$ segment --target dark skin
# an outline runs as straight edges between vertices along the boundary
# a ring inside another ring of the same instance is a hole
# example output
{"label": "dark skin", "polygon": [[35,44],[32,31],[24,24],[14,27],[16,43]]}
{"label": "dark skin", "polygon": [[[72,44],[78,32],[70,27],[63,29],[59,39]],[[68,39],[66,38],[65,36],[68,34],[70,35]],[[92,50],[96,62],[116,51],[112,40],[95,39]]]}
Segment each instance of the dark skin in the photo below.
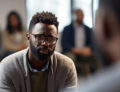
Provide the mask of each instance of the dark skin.
{"label": "dark skin", "polygon": [[117,62],[115,61],[119,61],[120,59],[120,25],[118,20],[116,16],[113,11],[110,10],[109,13],[107,10],[107,12],[103,9],[105,8],[101,8],[100,10],[99,8],[99,11],[96,17],[95,30],[94,32],[97,40],[97,43],[104,55],[108,60],[111,64]]}
{"label": "dark skin", "polygon": [[[42,23],[37,23],[37,25],[36,23],[32,29],[32,34],[42,34],[47,37],[48,36],[57,37],[58,36],[57,29],[55,25],[51,25]],[[38,69],[40,68],[49,61],[50,57],[46,58],[45,60],[41,60],[35,57],[30,48],[30,47],[29,45],[29,50],[28,54],[29,62],[33,68]],[[49,48],[50,49],[42,49],[38,52],[40,53],[45,54],[47,54],[51,51],[55,49],[56,44],[53,44],[51,45],[44,41],[44,43],[40,44],[39,43],[35,41],[35,39],[31,34],[27,34],[27,38],[30,42],[31,39],[33,45],[35,46],[33,47],[37,47],[36,48],[40,46],[45,46]]]}
{"label": "dark skin", "polygon": [[10,20],[11,25],[13,30],[16,32],[18,31],[16,31],[19,24],[19,22],[16,16],[17,15],[11,15],[9,20]]}
{"label": "dark skin", "polygon": [[80,26],[82,24],[84,16],[82,10],[79,10],[75,12],[76,17],[76,21]]}

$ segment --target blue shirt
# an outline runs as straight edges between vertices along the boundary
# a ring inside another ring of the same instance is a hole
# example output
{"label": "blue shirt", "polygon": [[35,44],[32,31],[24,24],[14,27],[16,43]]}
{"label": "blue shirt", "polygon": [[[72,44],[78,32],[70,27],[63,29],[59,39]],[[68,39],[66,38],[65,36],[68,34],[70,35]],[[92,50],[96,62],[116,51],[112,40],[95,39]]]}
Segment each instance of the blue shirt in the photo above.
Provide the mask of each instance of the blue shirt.
{"label": "blue shirt", "polygon": [[32,67],[29,63],[28,61],[28,67],[32,73],[33,72],[46,71],[47,70],[49,65],[49,61],[45,64],[44,68],[43,66],[41,70],[36,70],[38,69],[32,68]]}

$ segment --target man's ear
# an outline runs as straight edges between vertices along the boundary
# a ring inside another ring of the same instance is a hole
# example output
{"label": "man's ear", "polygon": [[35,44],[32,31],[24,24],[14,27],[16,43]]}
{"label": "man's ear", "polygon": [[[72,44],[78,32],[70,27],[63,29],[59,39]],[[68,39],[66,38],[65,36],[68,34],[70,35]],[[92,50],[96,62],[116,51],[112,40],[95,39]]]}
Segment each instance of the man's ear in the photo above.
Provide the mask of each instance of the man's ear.
{"label": "man's ear", "polygon": [[26,36],[27,40],[30,40],[30,36],[31,37],[29,33],[27,33]]}

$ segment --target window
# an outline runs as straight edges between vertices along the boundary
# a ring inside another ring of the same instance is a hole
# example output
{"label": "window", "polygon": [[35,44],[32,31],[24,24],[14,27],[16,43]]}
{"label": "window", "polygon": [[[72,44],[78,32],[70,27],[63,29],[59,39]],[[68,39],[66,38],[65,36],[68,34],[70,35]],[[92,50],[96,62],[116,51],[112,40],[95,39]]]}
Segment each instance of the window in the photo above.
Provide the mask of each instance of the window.
{"label": "window", "polygon": [[64,27],[64,26],[68,25],[71,21],[71,11],[70,4],[70,0],[63,0],[65,1],[61,0],[27,0],[26,3],[27,1],[26,5],[27,3],[27,28],[28,26],[30,21],[33,15],[37,12],[45,11],[49,11],[53,13],[58,17],[58,21],[60,22],[59,25],[59,31],[62,31]]}
{"label": "window", "polygon": [[79,9],[79,8],[83,10],[84,16],[84,22],[87,26],[92,27],[93,27],[95,17],[95,13],[98,7],[98,1],[100,0],[73,0],[74,2],[73,8],[75,9]]}

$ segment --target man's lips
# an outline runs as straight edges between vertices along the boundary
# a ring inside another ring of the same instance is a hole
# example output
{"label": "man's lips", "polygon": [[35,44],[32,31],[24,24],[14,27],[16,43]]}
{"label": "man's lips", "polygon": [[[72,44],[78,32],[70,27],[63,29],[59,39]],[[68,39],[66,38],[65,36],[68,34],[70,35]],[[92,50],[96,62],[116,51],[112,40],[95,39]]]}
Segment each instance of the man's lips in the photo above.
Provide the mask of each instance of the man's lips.
{"label": "man's lips", "polygon": [[46,54],[50,53],[49,52],[49,50],[47,49],[41,49],[37,52],[41,53]]}

